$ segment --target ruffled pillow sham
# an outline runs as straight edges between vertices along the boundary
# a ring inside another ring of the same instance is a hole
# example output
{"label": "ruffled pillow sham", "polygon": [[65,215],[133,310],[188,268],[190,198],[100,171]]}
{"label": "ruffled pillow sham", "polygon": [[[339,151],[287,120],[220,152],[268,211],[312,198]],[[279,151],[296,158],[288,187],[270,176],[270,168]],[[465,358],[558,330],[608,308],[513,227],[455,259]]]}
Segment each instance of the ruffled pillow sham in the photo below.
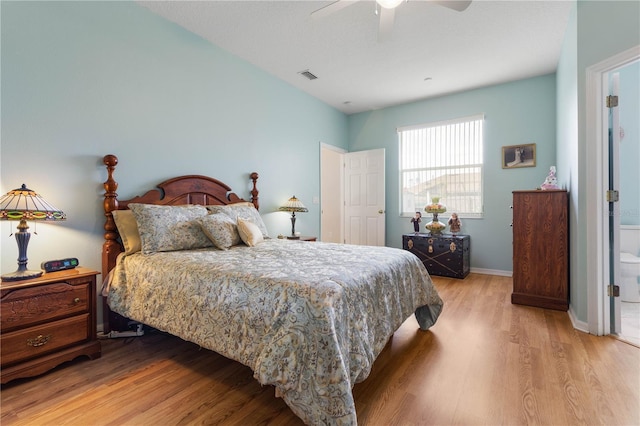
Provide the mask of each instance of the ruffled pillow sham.
{"label": "ruffled pillow sham", "polygon": [[129,207],[136,220],[140,236],[142,253],[149,254],[156,252],[195,249],[214,246],[212,242],[203,231],[197,219],[207,216],[208,212],[205,206],[193,205],[170,206],[132,203]]}

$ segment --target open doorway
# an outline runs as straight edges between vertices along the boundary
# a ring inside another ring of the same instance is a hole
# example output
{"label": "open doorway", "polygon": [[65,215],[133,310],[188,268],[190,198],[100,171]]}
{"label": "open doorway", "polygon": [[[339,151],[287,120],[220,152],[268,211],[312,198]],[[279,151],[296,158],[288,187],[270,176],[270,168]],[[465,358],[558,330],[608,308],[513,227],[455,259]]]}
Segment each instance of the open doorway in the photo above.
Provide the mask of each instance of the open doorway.
{"label": "open doorway", "polygon": [[346,151],[336,147],[322,143],[321,145],[320,166],[321,175],[320,179],[321,183],[321,219],[320,240],[324,242],[329,242],[340,243],[344,242],[344,207],[343,198],[344,176],[343,157]]}
{"label": "open doorway", "polygon": [[347,152],[327,144],[321,144],[320,166],[321,174],[321,241],[328,242],[381,246],[385,245],[386,210],[385,189],[385,150],[381,149]]}
{"label": "open doorway", "polygon": [[587,273],[590,278],[588,297],[588,322],[589,332],[597,335],[620,334],[620,300],[615,300],[607,294],[608,284],[614,284],[611,277],[619,277],[619,249],[616,249],[615,241],[620,241],[620,227],[611,226],[608,196],[610,178],[619,166],[619,158],[610,158],[609,131],[609,110],[606,106],[606,98],[609,94],[609,78],[621,69],[640,60],[640,45],[589,67],[586,71],[587,82],[586,89],[587,118],[586,123],[587,170],[591,170],[587,180],[587,187],[597,189],[586,193],[586,208],[594,214],[587,217],[587,226],[596,231],[587,238]]}
{"label": "open doorway", "polygon": [[611,267],[616,274],[614,282],[618,284],[620,291],[620,296],[613,304],[612,327],[611,332],[617,334],[621,339],[640,346],[640,275],[640,188],[638,184],[640,180],[640,123],[637,119],[640,115],[640,59],[609,72],[610,87],[617,88],[618,99],[617,114],[610,140],[614,145],[609,147],[613,174],[620,195],[614,211],[611,230],[615,244],[611,245],[616,251],[613,257],[619,268]]}

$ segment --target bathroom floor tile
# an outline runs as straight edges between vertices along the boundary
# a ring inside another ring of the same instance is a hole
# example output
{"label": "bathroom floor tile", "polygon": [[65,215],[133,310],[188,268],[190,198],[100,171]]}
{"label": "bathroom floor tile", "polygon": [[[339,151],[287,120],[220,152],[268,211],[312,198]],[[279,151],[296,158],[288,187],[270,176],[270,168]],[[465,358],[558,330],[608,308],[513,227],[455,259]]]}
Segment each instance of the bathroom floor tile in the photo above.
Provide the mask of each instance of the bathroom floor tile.
{"label": "bathroom floor tile", "polygon": [[620,339],[627,341],[640,347],[640,303],[621,302],[621,331],[618,335]]}

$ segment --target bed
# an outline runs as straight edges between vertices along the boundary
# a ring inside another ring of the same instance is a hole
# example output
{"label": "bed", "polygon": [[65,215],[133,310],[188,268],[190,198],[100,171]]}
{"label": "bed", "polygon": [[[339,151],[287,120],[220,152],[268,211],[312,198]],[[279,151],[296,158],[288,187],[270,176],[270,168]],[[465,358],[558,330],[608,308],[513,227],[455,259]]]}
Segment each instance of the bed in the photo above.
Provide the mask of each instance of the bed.
{"label": "bed", "polygon": [[[375,360],[397,328],[411,315],[415,315],[421,330],[428,330],[437,320],[443,304],[424,266],[414,254],[398,249],[269,238],[258,212],[257,172],[249,175],[252,182],[251,201],[243,200],[225,184],[213,178],[191,175],[169,179],[143,195],[129,200],[117,200],[118,185],[112,176],[119,160],[113,154],[103,157],[109,175],[104,185],[105,237],[103,248],[103,276],[109,278],[103,290],[112,327],[121,319],[136,321],[169,333],[247,365],[261,385],[272,385],[296,415],[308,424],[358,424],[352,392],[353,385],[367,378]],[[131,227],[141,241],[133,240]]]}

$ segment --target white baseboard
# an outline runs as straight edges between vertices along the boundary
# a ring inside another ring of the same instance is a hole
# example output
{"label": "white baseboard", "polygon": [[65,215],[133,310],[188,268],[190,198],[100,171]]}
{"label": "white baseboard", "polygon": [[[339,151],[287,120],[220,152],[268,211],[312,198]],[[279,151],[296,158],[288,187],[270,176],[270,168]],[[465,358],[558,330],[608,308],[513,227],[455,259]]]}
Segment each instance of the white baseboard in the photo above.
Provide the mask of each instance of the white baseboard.
{"label": "white baseboard", "polygon": [[495,270],[491,269],[477,268],[470,268],[470,272],[473,273],[492,275],[511,277],[512,275],[512,271]]}
{"label": "white baseboard", "polygon": [[578,320],[576,315],[571,306],[569,306],[568,314],[574,328],[575,329],[589,334],[589,330],[588,323]]}

